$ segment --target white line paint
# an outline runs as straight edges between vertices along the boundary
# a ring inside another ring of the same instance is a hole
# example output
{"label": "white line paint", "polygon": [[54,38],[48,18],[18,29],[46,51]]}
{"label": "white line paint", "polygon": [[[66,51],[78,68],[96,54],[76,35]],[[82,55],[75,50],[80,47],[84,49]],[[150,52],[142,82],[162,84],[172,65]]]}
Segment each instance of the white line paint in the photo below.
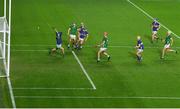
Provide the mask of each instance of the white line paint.
{"label": "white line paint", "polygon": [[41,44],[43,45],[37,44],[32,44],[34,45],[30,44],[15,44],[10,46],[15,46],[13,47],[18,46],[22,46],[26,47],[27,46],[35,47],[39,46],[37,47],[44,46],[46,47],[47,46],[56,46],[52,44],[43,44],[45,45]]}
{"label": "white line paint", "polygon": [[20,52],[48,52],[49,50],[42,49],[36,50],[31,50],[33,49],[30,50],[26,50],[28,49],[24,50],[22,49],[20,50],[16,49],[12,49],[11,51]]}
{"label": "white line paint", "polygon": [[82,70],[91,84],[94,90],[96,90],[96,87],[92,80],[86,71],[84,67],[77,56],[73,50],[72,53],[79,64]]}
{"label": "white line paint", "polygon": [[2,78],[6,78],[7,76],[6,75],[2,76],[4,75],[0,76]]}
{"label": "white line paint", "polygon": [[[153,20],[155,18],[153,17],[141,8],[134,3],[129,0],[126,1],[129,3],[139,10],[151,19]],[[165,28],[167,30],[171,31],[172,33],[175,37],[180,39],[180,36],[179,36],[167,27],[161,23],[159,22],[161,26]]]}
{"label": "white line paint", "polygon": [[26,88],[20,87],[18,88],[13,88],[13,90],[93,90],[93,88],[46,88],[38,87],[40,88],[36,87],[32,88]]}
{"label": "white line paint", "polygon": [[[53,45],[37,45],[23,44],[22,45],[20,44],[18,45],[11,45],[14,46],[18,46],[31,47],[44,47],[55,46]],[[114,48],[132,48],[135,46],[133,45],[111,45],[107,47]],[[94,48],[94,46],[92,45],[86,45],[83,47],[88,48]],[[147,46],[144,48],[161,48],[164,46],[161,47],[157,47]],[[49,51],[47,50],[43,50],[45,49],[41,50],[39,51]],[[180,48],[180,46],[176,46],[178,47],[173,47],[176,48]],[[17,51],[15,49],[11,49],[13,50]],[[31,50],[27,50],[27,51],[31,51]],[[19,51],[20,51],[22,50],[17,50]],[[36,51],[34,50],[32,50],[32,51]],[[37,49],[37,51],[38,51],[38,50]]]}
{"label": "white line paint", "polygon": [[11,82],[9,77],[7,77],[7,81],[9,89],[10,96],[13,108],[16,109],[16,105],[14,96],[12,87]]}
{"label": "white line paint", "polygon": [[[26,50],[28,49],[13,49],[10,51],[15,52],[47,52],[50,50],[42,49],[37,50],[39,49],[36,50],[32,49]],[[124,45],[120,46],[116,45],[118,46],[109,46],[109,48],[135,48],[132,46],[125,46],[127,45],[123,46]],[[163,48],[163,46],[161,47],[154,47],[148,46],[144,48],[147,49],[154,49]],[[173,48],[180,49],[180,46],[175,46],[177,47],[171,47]],[[84,46],[88,48],[93,47],[91,46]],[[1,59],[1,58],[0,57],[0,59]]]}
{"label": "white line paint", "polygon": [[122,97],[124,96],[15,96],[15,98],[32,99],[147,99],[162,100],[180,100],[180,97],[159,97],[161,96],[157,97],[150,97],[146,96],[142,97],[138,97],[132,96],[133,97],[128,96]]}

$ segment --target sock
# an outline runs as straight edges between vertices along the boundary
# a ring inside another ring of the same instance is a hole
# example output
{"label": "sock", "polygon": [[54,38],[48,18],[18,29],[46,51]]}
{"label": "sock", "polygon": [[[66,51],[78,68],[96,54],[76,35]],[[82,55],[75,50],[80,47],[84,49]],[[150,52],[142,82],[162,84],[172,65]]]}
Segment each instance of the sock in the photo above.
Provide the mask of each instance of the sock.
{"label": "sock", "polygon": [[139,56],[137,56],[137,60],[140,61],[141,59],[141,57]]}

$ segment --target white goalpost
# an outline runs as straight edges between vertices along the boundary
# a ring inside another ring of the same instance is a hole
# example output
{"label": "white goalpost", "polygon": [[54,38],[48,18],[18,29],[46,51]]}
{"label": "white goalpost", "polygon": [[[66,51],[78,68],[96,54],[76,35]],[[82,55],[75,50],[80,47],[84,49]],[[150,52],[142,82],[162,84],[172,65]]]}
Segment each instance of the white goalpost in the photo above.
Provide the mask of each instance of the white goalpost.
{"label": "white goalpost", "polygon": [[11,0],[4,0],[3,9],[3,14],[4,15],[0,16],[0,77],[9,77],[10,75],[10,45],[11,29]]}

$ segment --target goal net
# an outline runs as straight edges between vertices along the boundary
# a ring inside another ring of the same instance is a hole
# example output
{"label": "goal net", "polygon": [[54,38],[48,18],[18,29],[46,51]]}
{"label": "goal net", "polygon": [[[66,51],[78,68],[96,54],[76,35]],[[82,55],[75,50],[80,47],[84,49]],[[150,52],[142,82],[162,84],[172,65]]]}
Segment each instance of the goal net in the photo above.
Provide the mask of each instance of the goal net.
{"label": "goal net", "polygon": [[9,77],[10,67],[10,44],[11,28],[11,0],[0,0],[0,77]]}
{"label": "goal net", "polygon": [[3,56],[3,46],[1,41],[3,40],[3,36],[1,32],[0,34],[0,76],[4,76],[3,75],[5,76],[6,75],[5,70],[5,68]]}
{"label": "goal net", "polygon": [[4,17],[0,17],[0,77],[4,77],[8,75],[7,72],[7,62],[8,64],[7,59],[8,55],[6,54],[8,54],[7,50],[8,51],[7,41],[8,31],[8,24],[5,18]]}

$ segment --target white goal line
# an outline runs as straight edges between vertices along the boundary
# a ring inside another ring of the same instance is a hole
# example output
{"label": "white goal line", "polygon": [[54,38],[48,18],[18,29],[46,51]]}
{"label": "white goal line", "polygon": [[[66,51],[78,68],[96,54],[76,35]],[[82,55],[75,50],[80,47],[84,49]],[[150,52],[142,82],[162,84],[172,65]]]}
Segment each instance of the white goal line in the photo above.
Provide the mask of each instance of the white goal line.
{"label": "white goal line", "polygon": [[139,97],[131,96],[123,96],[125,97],[121,96],[15,96],[15,98],[31,99],[148,99],[163,100],[180,100],[180,97],[164,97],[158,96],[160,97],[155,97],[143,96],[145,97],[137,96]]}
{"label": "white goal line", "polygon": [[13,90],[95,90],[92,88],[53,88],[39,87],[32,87],[34,88],[30,87],[29,88],[25,87],[27,88],[23,87],[19,87],[17,88],[13,88]]}
{"label": "white goal line", "polygon": [[[16,52],[47,52],[50,50],[44,49],[28,49],[30,50],[26,49],[11,49],[11,51]],[[130,46],[126,45],[128,46],[124,45],[116,45],[118,46],[115,45],[113,46],[109,46],[109,48],[134,48],[134,46]],[[149,46],[145,47],[146,50],[146,48],[149,49],[154,49],[163,48],[163,45],[162,47],[158,47]],[[180,49],[180,46],[176,46],[174,47],[171,48]],[[93,49],[93,46],[83,46],[86,48],[91,48],[92,47]]]}

